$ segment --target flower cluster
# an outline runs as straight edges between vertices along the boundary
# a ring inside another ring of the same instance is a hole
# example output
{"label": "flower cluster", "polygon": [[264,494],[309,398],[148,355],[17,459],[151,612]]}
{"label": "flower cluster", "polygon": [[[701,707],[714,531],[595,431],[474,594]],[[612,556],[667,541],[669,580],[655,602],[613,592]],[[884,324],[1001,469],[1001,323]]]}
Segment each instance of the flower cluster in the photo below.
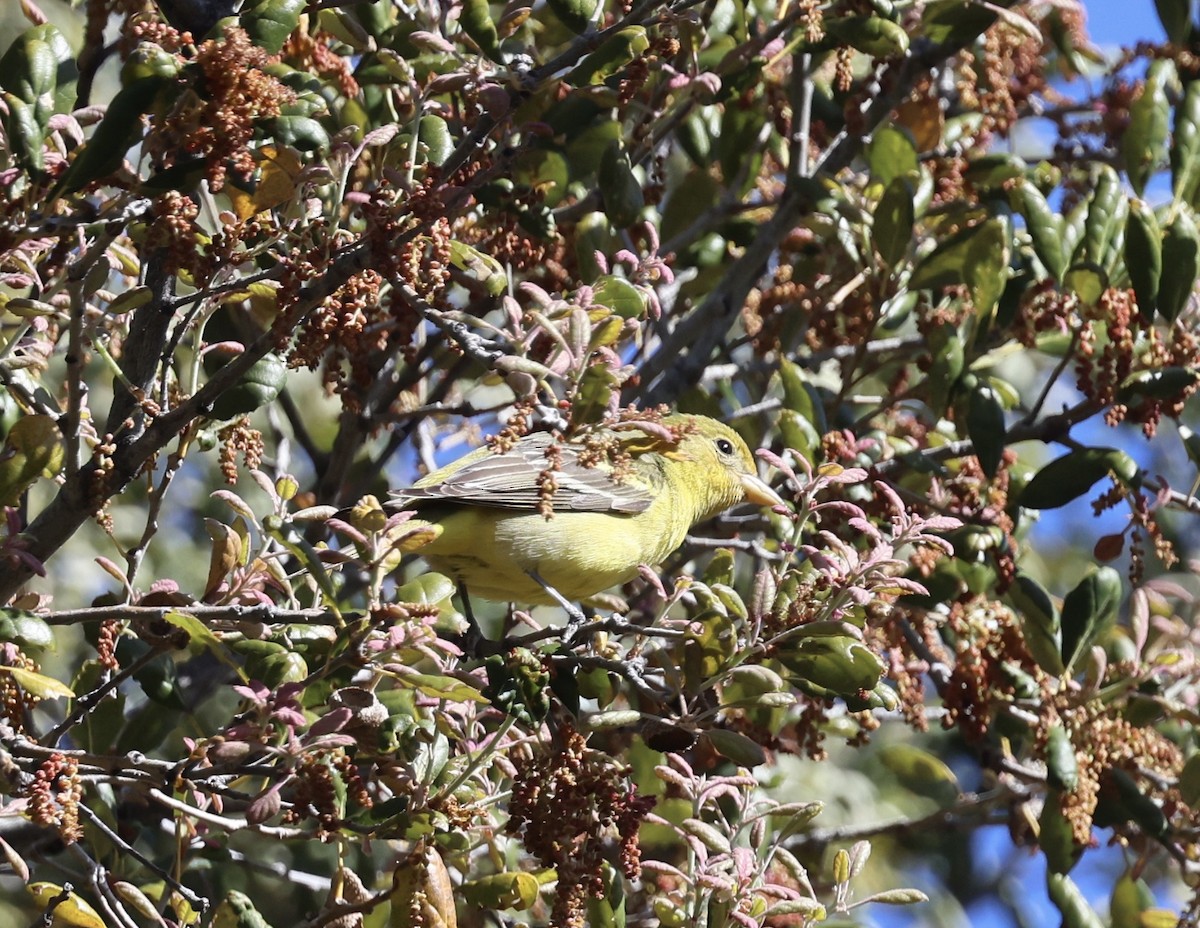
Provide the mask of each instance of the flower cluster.
{"label": "flower cluster", "polygon": [[604,898],[604,867],[612,855],[608,846],[615,841],[616,851],[613,863],[631,880],[640,874],[638,827],[654,804],[653,798],[640,796],[628,777],[606,754],[588,748],[584,736],[568,727],[561,732],[559,747],[512,759],[516,769],[509,809],[508,833],[520,835],[525,848],[544,864],[557,869],[558,889],[551,922],[557,928],[581,928],[585,924],[584,909],[587,898]]}

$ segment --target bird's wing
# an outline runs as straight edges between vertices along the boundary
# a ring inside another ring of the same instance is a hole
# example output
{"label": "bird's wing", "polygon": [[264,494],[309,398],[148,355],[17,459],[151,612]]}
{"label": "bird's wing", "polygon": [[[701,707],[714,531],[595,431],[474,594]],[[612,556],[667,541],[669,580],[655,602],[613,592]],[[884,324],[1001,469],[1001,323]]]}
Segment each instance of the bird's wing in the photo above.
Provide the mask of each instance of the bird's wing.
{"label": "bird's wing", "polygon": [[[554,438],[540,433],[525,438],[507,452],[486,455],[447,475],[437,483],[395,491],[394,496],[410,500],[437,499],[479,506],[519,510],[538,511],[544,498],[539,478],[552,467],[546,451]],[[644,511],[653,499],[652,490],[640,482],[614,480],[610,469],[579,464],[577,448],[563,442],[558,453],[559,467],[552,472],[557,487],[548,500],[555,511],[636,513]]]}

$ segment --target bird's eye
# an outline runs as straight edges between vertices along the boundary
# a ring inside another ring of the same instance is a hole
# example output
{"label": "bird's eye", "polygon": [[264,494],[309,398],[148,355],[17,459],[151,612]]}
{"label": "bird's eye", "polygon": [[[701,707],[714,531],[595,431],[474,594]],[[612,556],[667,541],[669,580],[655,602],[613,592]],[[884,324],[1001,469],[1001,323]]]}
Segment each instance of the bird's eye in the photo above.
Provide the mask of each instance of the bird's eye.
{"label": "bird's eye", "polygon": [[717,450],[724,455],[731,455],[734,451],[734,446],[728,439],[720,438],[715,441]]}

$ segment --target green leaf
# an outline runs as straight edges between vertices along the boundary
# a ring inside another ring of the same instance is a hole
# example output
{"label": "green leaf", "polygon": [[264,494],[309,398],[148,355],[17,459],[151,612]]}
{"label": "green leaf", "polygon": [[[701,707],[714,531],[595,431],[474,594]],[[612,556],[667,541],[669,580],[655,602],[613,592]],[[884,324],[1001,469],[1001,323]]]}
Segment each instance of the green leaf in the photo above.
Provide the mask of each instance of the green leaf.
{"label": "green leaf", "polygon": [[932,357],[932,364],[926,381],[930,394],[930,406],[939,416],[946,408],[950,395],[963,371],[965,360],[963,343],[956,327],[949,323],[944,323],[929,332],[928,339]]}
{"label": "green leaf", "polygon": [[1073,264],[1063,275],[1063,282],[1064,288],[1074,293],[1083,303],[1093,306],[1097,304],[1109,284],[1108,274],[1099,265],[1089,262]]}
{"label": "green leaf", "polygon": [[239,381],[220,393],[212,405],[210,414],[213,419],[224,421],[239,417],[271,403],[278,398],[286,382],[288,367],[279,355],[268,354],[255,361]]}
{"label": "green leaf", "polygon": [[254,43],[271,55],[275,55],[279,53],[287,39],[299,24],[300,16],[306,6],[307,0],[252,0],[242,8],[239,18],[240,24]]}
{"label": "green leaf", "polygon": [[858,639],[848,636],[804,637],[795,646],[779,654],[778,659],[796,674],[795,682],[802,690],[817,697],[852,696],[863,690],[872,690],[880,680],[885,668],[879,658]]}
{"label": "green leaf", "polygon": [[1162,233],[1153,209],[1141,199],[1131,200],[1126,220],[1124,242],[1124,260],[1140,311],[1149,319],[1153,318],[1156,307],[1163,265],[1162,246]]}
{"label": "green leaf", "polygon": [[996,392],[987,384],[980,382],[972,391],[969,399],[967,419],[967,431],[984,474],[989,480],[995,477],[1004,452],[1006,432],[1003,406]]}
{"label": "green leaf", "polygon": [[901,742],[893,742],[880,749],[880,760],[901,786],[914,793],[944,803],[952,802],[959,793],[958,781],[953,771],[937,756],[915,745]]}
{"label": "green leaf", "polygon": [[1094,569],[1065,597],[1061,612],[1062,642],[1062,658],[1068,673],[1083,653],[1114,623],[1123,592],[1120,574],[1111,567],[1102,566]]}
{"label": "green leaf", "polygon": [[918,265],[908,285],[913,289],[933,289],[959,284],[967,284],[979,317],[986,317],[992,312],[1004,288],[1009,257],[1010,236],[1007,221],[994,217],[949,237]]}
{"label": "green leaf", "polygon": [[1186,803],[1193,808],[1200,804],[1200,753],[1194,753],[1186,762],[1179,776],[1178,785],[1181,796]]}
{"label": "green leaf", "polygon": [[725,185],[732,186],[735,181],[740,181],[739,192],[744,194],[753,188],[763,160],[763,146],[761,137],[766,121],[762,106],[744,106],[729,104],[723,111],[720,126],[720,132],[716,142],[716,151]]}
{"label": "green leaf", "polygon": [[1200,80],[1187,82],[1182,101],[1177,105],[1170,152],[1170,162],[1172,174],[1172,189],[1174,202],[1192,204],[1200,181]]}
{"label": "green leaf", "polygon": [[1170,824],[1163,810],[1153,798],[1146,794],[1130,774],[1122,769],[1113,767],[1107,770],[1101,777],[1100,795],[1094,819],[1096,827],[1108,827],[1132,821],[1147,835],[1162,840],[1170,833]]}
{"label": "green leaf", "polygon": [[637,221],[645,204],[643,191],[622,145],[614,142],[604,153],[598,173],[601,197],[606,215],[616,228],[625,228]]}
{"label": "green leaf", "polygon": [[921,18],[921,30],[926,38],[933,43],[960,47],[969,43],[982,34],[997,20],[997,14],[987,7],[979,4],[965,3],[960,0],[937,0],[924,6]]}
{"label": "green leaf", "polygon": [[328,134],[321,123],[309,116],[301,115],[281,115],[270,121],[268,130],[275,140],[281,143],[305,152],[322,152],[329,150],[330,142]]}
{"label": "green leaf", "polygon": [[1066,266],[1059,216],[1050,207],[1044,195],[1032,181],[1027,179],[1020,186],[1020,209],[1036,255],[1053,279],[1061,279]]}
{"label": "green leaf", "polygon": [[1106,164],[1101,164],[1096,170],[1096,178],[1092,186],[1092,195],[1088,203],[1086,217],[1083,224],[1082,236],[1072,256],[1072,264],[1093,264],[1103,267],[1107,264],[1108,250],[1117,227],[1116,221],[1119,210],[1125,206],[1126,200],[1119,177],[1116,171]]}
{"label": "green leaf", "polygon": [[418,140],[425,148],[428,162],[440,166],[454,150],[455,143],[450,133],[446,120],[439,116],[431,113],[424,113],[421,117],[418,129]]}
{"label": "green leaf", "polygon": [[1165,158],[1169,126],[1169,104],[1165,86],[1174,75],[1174,63],[1166,58],[1152,61],[1148,69],[1142,92],[1130,107],[1130,118],[1128,126],[1121,140],[1121,148],[1126,170],[1135,193],[1141,196],[1149,179],[1157,170]]}
{"label": "green leaf", "polygon": [[741,767],[753,768],[766,762],[766,753],[758,743],[740,732],[716,728],[707,730],[700,739],[706,741],[717,753]]}
{"label": "green leaf", "polygon": [[1083,849],[1074,842],[1072,826],[1062,813],[1060,792],[1052,788],[1046,795],[1039,821],[1038,843],[1046,859],[1049,872],[1053,874],[1066,874],[1073,868],[1082,855]]}
{"label": "green leaf", "polygon": [[872,237],[876,250],[885,263],[894,268],[902,259],[910,247],[915,216],[915,188],[911,178],[906,175],[893,178],[886,188],[874,212],[872,228]]}
{"label": "green leaf", "polygon": [[890,185],[896,178],[919,172],[919,163],[916,148],[911,135],[907,130],[893,124],[884,124],[876,130],[867,149],[867,160],[873,182],[886,186]]}
{"label": "green leaf", "polygon": [[604,895],[597,897],[589,893],[587,900],[587,925],[597,928],[627,928],[626,901],[623,876],[606,860],[601,866],[600,877]]}
{"label": "green leaf", "polygon": [[1167,230],[1162,245],[1162,271],[1157,303],[1158,310],[1168,322],[1173,322],[1186,306],[1192,295],[1197,277],[1200,272],[1200,233],[1192,217],[1190,207],[1180,207]]}
{"label": "green leaf", "polygon": [[480,879],[465,881],[459,888],[465,901],[476,909],[483,910],[511,909],[521,911],[531,908],[537,900],[540,886],[535,874],[523,871],[510,871],[490,875]]}
{"label": "green leaf", "polygon": [[1062,915],[1062,928],[1104,928],[1104,924],[1091,908],[1076,884],[1067,875],[1050,872],[1047,878],[1050,900]]}
{"label": "green leaf", "polygon": [[172,83],[170,79],[154,76],[140,79],[120,90],[110,103],[103,118],[88,141],[77,153],[58,183],[57,191],[64,194],[76,192],[94,181],[107,176],[119,168],[129,150],[141,140],[143,133],[142,116],[150,110],[158,94]]}
{"label": "green leaf", "polygon": [[6,90],[2,95],[7,112],[3,120],[4,129],[12,152],[22,166],[31,173],[40,173],[44,168],[44,129],[39,125],[36,115],[35,107]]}
{"label": "green leaf", "polygon": [[829,17],[825,19],[825,27],[828,33],[840,43],[849,45],[865,54],[879,58],[886,58],[905,54],[909,46],[909,36],[899,24],[880,16],[852,16],[841,18]]}
{"label": "green leaf", "polygon": [[442,675],[420,673],[410,674],[406,673],[395,677],[400,685],[411,687],[429,698],[440,699],[452,702],[473,702],[482,704],[489,702],[480,690],[456,678]]}
{"label": "green leaf", "polygon": [[54,635],[50,625],[32,612],[11,608],[0,608],[0,642],[12,643],[24,650],[39,652],[54,648]]}
{"label": "green leaf", "polygon": [[395,602],[426,604],[439,604],[449,601],[455,593],[455,583],[449,578],[437,572],[428,572],[419,576],[397,588],[393,598]]}
{"label": "green leaf", "polygon": [[54,418],[48,415],[33,414],[23,416],[11,427],[0,450],[0,505],[14,505],[23,493],[40,477],[54,477],[61,468],[64,456],[62,434]]}
{"label": "green leaf", "polygon": [[646,313],[646,298],[640,290],[627,280],[611,275],[604,275],[598,279],[593,288],[593,299],[595,304],[606,307],[623,318],[640,318]]}
{"label": "green leaf", "polygon": [[1044,466],[1026,485],[1019,498],[1020,505],[1032,509],[1049,509],[1061,507],[1087,493],[1095,483],[1112,473],[1122,482],[1130,484],[1137,479],[1138,465],[1123,451],[1102,447],[1076,449]]}
{"label": "green leaf", "polygon": [[1192,4],[1187,0],[1154,0],[1157,14],[1169,41],[1177,45],[1182,46],[1186,44],[1192,31],[1191,10]]}
{"label": "green leaf", "polygon": [[511,178],[515,183],[529,187],[540,192],[543,203],[550,208],[556,206],[566,194],[570,176],[567,160],[559,151],[536,148],[521,152],[514,161],[511,171]]}
{"label": "green leaf", "polygon": [[1036,581],[1019,570],[1007,592],[1007,597],[1020,616],[1023,634],[1027,648],[1039,667],[1051,675],[1061,674],[1064,668],[1062,657],[1062,632],[1059,612],[1048,592]]}
{"label": "green leaf", "polygon": [[548,0],[547,4],[556,17],[573,32],[579,34],[585,32],[592,21],[599,6],[599,0]]}
{"label": "green leaf", "polygon": [[449,244],[451,264],[466,273],[484,286],[487,293],[492,296],[498,296],[504,293],[508,285],[508,277],[504,267],[492,256],[456,239],[452,239]]}
{"label": "green leaf", "polygon": [[1048,726],[1046,750],[1047,781],[1052,788],[1061,792],[1072,792],[1078,784],[1078,762],[1074,746],[1066,729],[1059,721]]}
{"label": "green leaf", "polygon": [[464,33],[471,38],[483,53],[494,61],[501,61],[498,32],[491,16],[488,0],[464,0],[459,18],[459,23]]}
{"label": "green leaf", "polygon": [[573,70],[566,77],[567,82],[575,86],[580,86],[601,84],[646,52],[649,47],[649,40],[644,26],[627,26],[612,35],[595,51],[590,54]]}
{"label": "green leaf", "polygon": [[1138,397],[1144,397],[1152,399],[1166,399],[1178,396],[1194,384],[1200,377],[1200,372],[1193,368],[1167,367],[1156,370],[1145,371],[1134,374],[1123,383],[1119,392],[1120,399],[1126,402]]}

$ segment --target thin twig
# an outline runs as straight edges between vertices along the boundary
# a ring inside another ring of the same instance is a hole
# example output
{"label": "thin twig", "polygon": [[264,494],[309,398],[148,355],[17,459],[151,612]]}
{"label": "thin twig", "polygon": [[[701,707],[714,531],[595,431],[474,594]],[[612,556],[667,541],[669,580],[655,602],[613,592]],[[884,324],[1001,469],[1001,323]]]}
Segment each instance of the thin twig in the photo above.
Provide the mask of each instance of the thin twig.
{"label": "thin twig", "polygon": [[84,803],[80,803],[78,807],[80,811],[89,822],[115,845],[117,849],[131,856],[169,885],[172,889],[185,898],[190,905],[200,913],[206,911],[209,905],[208,899],[197,895],[148,858],[135,847],[124,840]]}

